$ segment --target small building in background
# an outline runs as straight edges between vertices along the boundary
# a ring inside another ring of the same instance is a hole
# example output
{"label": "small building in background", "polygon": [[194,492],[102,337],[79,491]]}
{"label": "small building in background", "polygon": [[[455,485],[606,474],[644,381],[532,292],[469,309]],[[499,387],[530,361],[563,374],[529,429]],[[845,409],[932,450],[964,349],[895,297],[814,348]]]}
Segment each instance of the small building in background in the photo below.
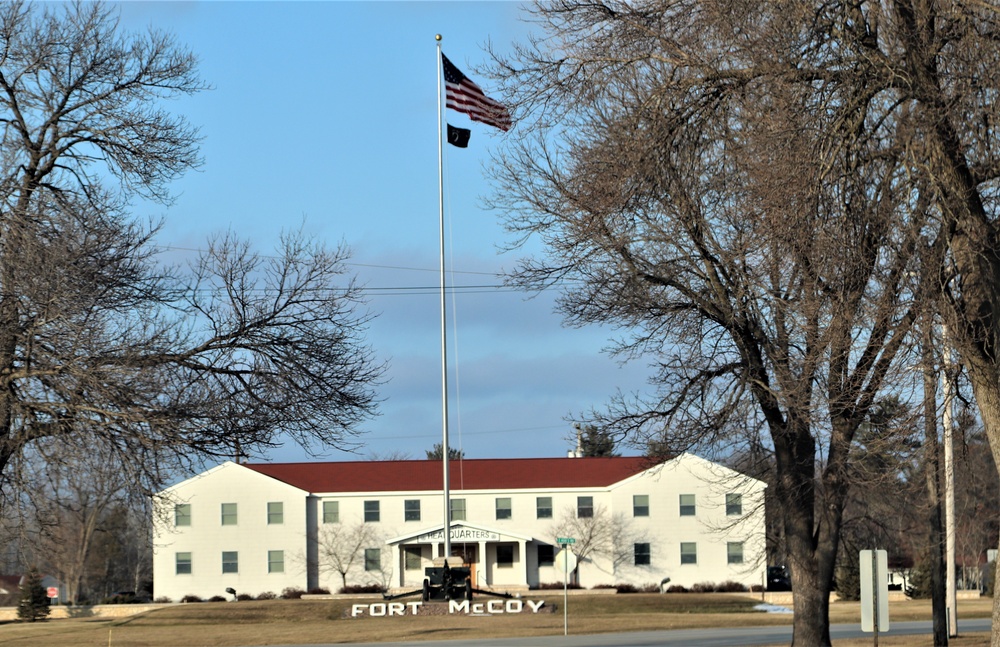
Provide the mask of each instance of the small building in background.
{"label": "small building in background", "polygon": [[[474,588],[518,592],[563,582],[553,563],[562,539],[571,541],[580,563],[570,580],[583,588],[624,585],[656,591],[667,578],[675,586],[730,582],[749,587],[763,583],[765,566],[764,483],[689,453],[655,465],[643,457],[500,459],[452,460],[449,527],[452,555],[460,555],[471,570]],[[425,569],[443,555],[445,530],[441,462],[428,460],[223,464],[168,488],[157,497],[154,536],[154,599],[225,595],[227,589],[253,596],[290,589],[339,591],[343,587],[376,586],[395,591],[421,588]]]}

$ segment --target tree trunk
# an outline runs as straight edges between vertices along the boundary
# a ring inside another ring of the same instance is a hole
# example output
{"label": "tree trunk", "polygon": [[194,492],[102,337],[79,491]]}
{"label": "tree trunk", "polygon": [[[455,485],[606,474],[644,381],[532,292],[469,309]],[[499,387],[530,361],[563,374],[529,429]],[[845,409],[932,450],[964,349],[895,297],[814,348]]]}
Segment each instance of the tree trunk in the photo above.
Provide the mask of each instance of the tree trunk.
{"label": "tree trunk", "polygon": [[789,557],[793,595],[793,647],[829,647],[831,643],[829,628],[829,598],[832,588],[838,528],[821,524],[817,529],[815,509],[816,496],[814,443],[810,435],[803,430],[778,435],[775,445],[776,460],[785,466],[778,470],[779,478],[776,485],[778,499],[789,503],[782,508]]}

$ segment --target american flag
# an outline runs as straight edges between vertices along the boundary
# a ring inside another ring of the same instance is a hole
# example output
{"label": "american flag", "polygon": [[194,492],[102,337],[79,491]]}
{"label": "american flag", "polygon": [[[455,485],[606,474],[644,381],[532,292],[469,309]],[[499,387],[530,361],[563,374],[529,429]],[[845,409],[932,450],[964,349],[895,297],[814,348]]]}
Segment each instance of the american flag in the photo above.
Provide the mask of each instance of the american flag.
{"label": "american flag", "polygon": [[446,107],[466,114],[473,120],[493,126],[505,132],[509,130],[512,124],[510,114],[506,107],[485,95],[481,88],[467,77],[442,53],[443,68],[446,87]]}

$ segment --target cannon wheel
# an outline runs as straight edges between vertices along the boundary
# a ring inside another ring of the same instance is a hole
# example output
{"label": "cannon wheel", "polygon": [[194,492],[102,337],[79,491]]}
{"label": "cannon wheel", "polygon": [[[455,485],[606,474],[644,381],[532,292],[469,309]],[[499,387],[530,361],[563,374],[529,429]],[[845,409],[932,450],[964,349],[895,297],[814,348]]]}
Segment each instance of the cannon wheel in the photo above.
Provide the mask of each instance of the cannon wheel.
{"label": "cannon wheel", "polygon": [[425,578],[423,581],[422,594],[422,600],[425,602],[429,601],[430,597],[429,583],[429,579]]}
{"label": "cannon wheel", "polygon": [[473,592],[472,587],[471,578],[465,580],[465,599],[469,601],[473,600]]}

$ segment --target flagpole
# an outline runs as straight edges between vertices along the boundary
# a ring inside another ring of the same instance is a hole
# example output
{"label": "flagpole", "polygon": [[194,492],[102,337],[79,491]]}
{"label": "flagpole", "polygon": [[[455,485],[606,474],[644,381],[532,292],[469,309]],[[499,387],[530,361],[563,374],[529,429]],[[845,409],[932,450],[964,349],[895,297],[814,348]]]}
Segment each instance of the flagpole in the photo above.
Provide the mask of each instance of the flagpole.
{"label": "flagpole", "polygon": [[435,34],[437,54],[436,68],[438,93],[437,100],[437,112],[439,179],[439,225],[440,247],[440,303],[441,337],[442,401],[443,428],[442,435],[443,493],[443,516],[444,520],[443,531],[445,566],[451,556],[450,524],[449,429],[447,365],[446,307],[445,242],[443,179],[442,84],[442,66],[441,34]]}

